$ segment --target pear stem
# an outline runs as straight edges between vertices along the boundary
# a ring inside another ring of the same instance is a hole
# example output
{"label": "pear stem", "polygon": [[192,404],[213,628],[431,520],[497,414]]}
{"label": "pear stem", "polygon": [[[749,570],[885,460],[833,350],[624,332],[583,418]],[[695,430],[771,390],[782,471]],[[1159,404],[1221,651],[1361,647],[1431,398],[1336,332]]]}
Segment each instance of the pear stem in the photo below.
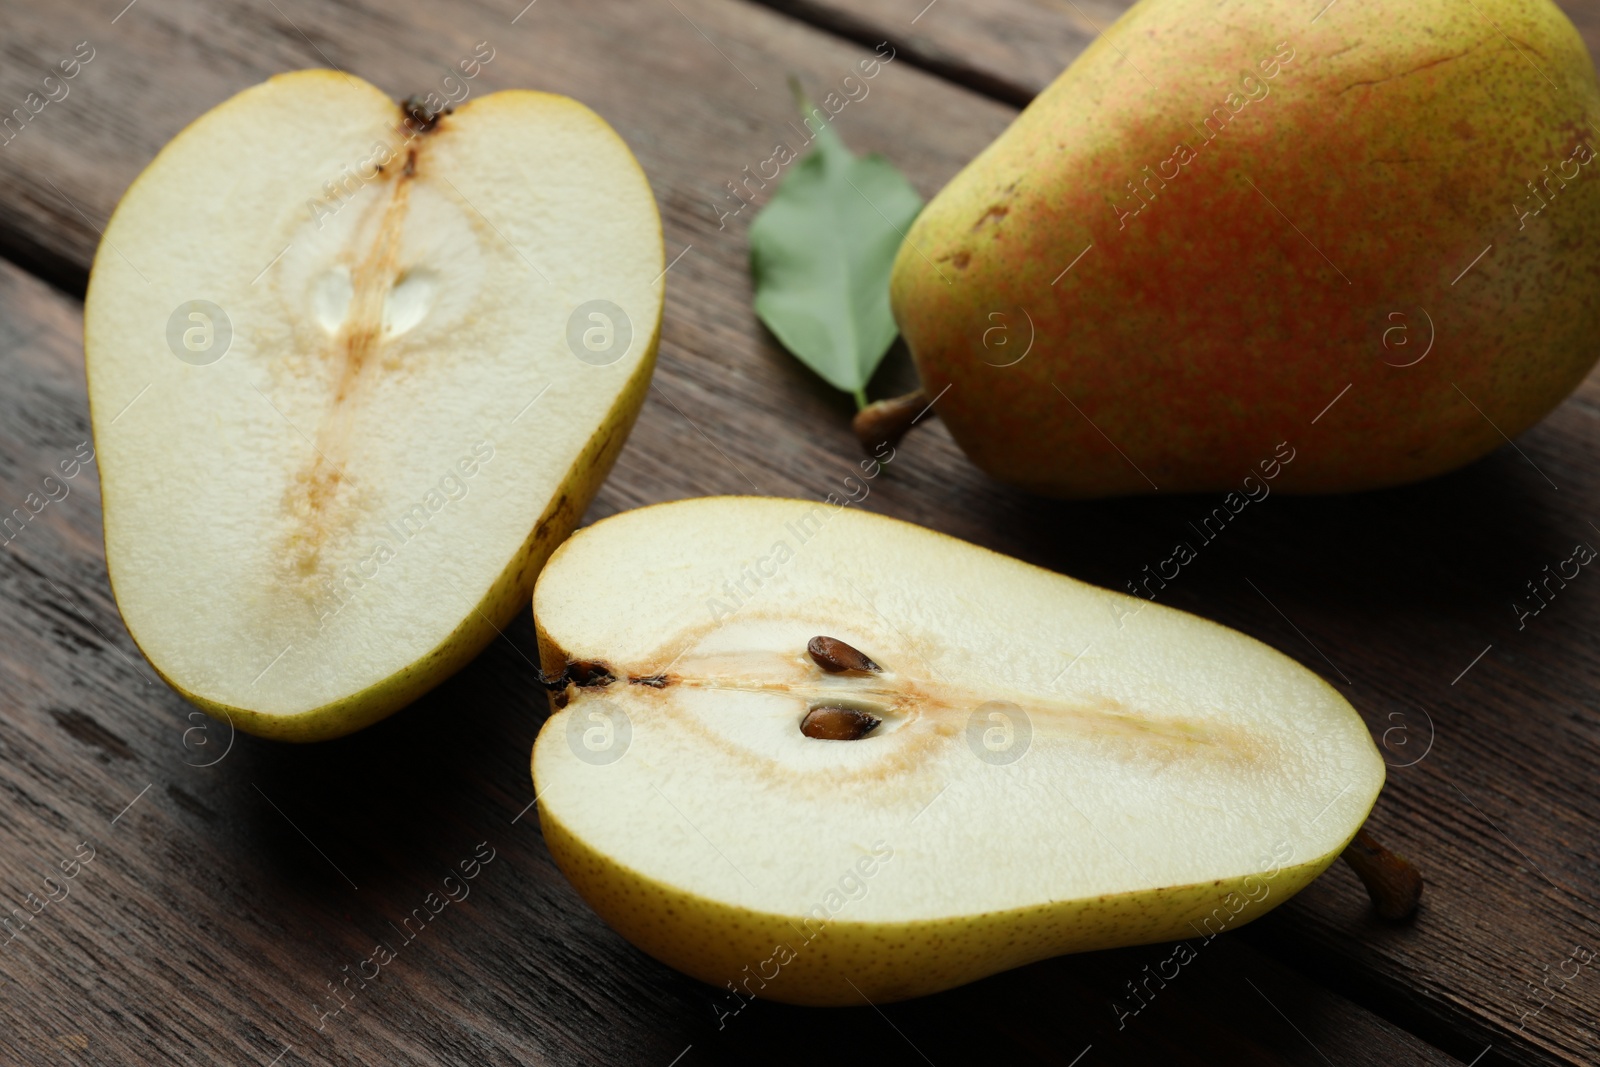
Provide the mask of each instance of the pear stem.
{"label": "pear stem", "polygon": [[1419,906],[1424,880],[1418,868],[1408,860],[1377,842],[1366,829],[1362,827],[1341,855],[1356,873],[1364,885],[1378,915],[1386,921],[1404,921],[1413,917]]}
{"label": "pear stem", "polygon": [[920,388],[905,395],[876,401],[861,409],[852,421],[852,427],[864,450],[873,456],[886,445],[892,448],[924,413],[931,413],[928,397]]}

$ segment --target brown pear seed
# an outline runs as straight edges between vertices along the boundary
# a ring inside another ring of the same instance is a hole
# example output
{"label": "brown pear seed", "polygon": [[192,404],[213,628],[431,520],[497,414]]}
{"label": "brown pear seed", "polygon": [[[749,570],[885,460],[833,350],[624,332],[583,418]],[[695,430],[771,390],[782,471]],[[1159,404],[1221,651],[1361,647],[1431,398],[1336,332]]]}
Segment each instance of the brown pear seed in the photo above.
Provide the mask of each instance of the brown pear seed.
{"label": "brown pear seed", "polygon": [[1342,853],[1342,857],[1356,873],[1364,885],[1378,915],[1385,920],[1402,921],[1413,916],[1419,905],[1424,883],[1421,873],[1410,861],[1382,846],[1363,827]]}
{"label": "brown pear seed", "polygon": [[852,671],[877,673],[882,669],[863,653],[837,638],[819,635],[811,639],[807,647],[808,654],[820,668],[830,673],[840,673]]}
{"label": "brown pear seed", "polygon": [[867,735],[881,723],[880,719],[856,708],[824,705],[812,708],[802,720],[801,731],[805,736],[815,739],[846,741],[857,740]]}

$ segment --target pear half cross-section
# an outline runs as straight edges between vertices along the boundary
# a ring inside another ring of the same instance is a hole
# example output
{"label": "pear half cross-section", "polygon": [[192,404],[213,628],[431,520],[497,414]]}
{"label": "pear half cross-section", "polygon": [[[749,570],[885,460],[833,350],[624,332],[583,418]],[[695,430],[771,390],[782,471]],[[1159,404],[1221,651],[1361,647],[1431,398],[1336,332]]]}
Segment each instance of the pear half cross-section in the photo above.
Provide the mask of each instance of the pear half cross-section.
{"label": "pear half cross-section", "polygon": [[627,147],[602,119],[572,99],[524,90],[489,93],[439,115],[337,71],[301,71],[249,88],[200,117],[163,149],[120,201],[95,261],[86,306],[86,353],[94,432],[103,483],[107,567],[125,624],[157,672],[191,700],[249,732],[299,741],[355,730],[401,707],[468,662],[527,601],[542,563],[576,523],[620,448],[647,391],[662,309],[662,237],[653,194]]}
{"label": "pear half cross-section", "polygon": [[532,753],[543,836],[562,870],[604,920],[647,953],[720,989],[804,1004],[861,1004],[924,995],[1059,953],[1221,934],[1284,902],[1334,861],[1364,821],[1384,781],[1384,764],[1363,721],[1342,696],[1312,672],[1254,639],[1180,611],[1097,588],[904,522],[825,504],[762,498],[705,498],[628,511],[579,532],[552,557],[533,595],[544,672],[570,678]]}

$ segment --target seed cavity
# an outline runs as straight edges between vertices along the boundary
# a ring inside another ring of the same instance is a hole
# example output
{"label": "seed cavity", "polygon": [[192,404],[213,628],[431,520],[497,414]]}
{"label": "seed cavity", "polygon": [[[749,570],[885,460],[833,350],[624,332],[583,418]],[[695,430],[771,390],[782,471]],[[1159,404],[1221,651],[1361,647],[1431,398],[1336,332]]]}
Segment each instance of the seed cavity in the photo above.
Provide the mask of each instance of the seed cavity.
{"label": "seed cavity", "polygon": [[857,708],[837,705],[821,705],[810,709],[801,722],[800,730],[806,737],[823,740],[852,741],[865,737],[881,724],[881,719]]}
{"label": "seed cavity", "polygon": [[349,267],[339,263],[319,276],[313,283],[311,291],[312,314],[315,320],[330,336],[337,333],[348,317],[354,294],[354,283]]}
{"label": "seed cavity", "polygon": [[383,300],[381,319],[383,332],[386,337],[398,336],[411,330],[424,320],[434,304],[440,284],[437,272],[423,268],[412,268],[402,272],[395,280]]}
{"label": "seed cavity", "polygon": [[864,654],[852,646],[836,638],[819,635],[809,641],[807,650],[811,658],[821,669],[830,673],[860,672],[877,673],[881,671],[880,667]]}

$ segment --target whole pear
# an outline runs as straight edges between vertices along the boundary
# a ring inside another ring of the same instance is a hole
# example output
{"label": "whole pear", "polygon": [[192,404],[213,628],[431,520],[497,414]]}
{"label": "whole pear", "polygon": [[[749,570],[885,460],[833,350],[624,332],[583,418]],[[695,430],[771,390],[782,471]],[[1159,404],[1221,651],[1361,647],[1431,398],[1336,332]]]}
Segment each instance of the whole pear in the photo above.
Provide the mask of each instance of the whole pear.
{"label": "whole pear", "polygon": [[963,450],[995,478],[1044,494],[1072,497],[1239,488],[1247,476],[1295,493],[1347,491],[1410,483],[1469,463],[1533,425],[1573,390],[1596,361],[1600,274],[1600,100],[1591,58],[1572,25],[1550,0],[1423,0],[1378,4],[1273,0],[1143,0],[1116,22],[930,203],[910,231],[893,269],[892,304],[929,396]]}

